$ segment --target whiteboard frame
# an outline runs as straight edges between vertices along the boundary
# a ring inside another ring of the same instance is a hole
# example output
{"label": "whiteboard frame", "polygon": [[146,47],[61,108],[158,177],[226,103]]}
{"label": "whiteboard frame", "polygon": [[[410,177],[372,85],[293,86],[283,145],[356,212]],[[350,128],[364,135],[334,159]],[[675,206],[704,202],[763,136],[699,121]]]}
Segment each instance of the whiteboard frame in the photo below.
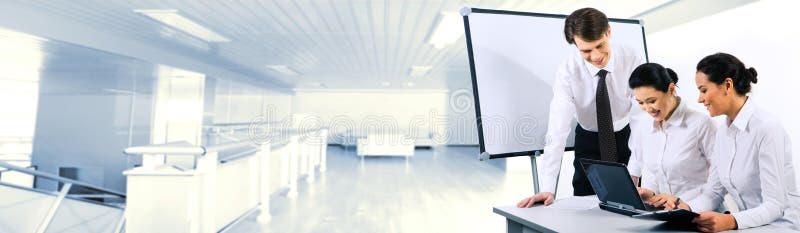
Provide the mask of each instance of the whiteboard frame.
{"label": "whiteboard frame", "polygon": [[[469,63],[470,73],[472,84],[478,134],[479,146],[481,154],[486,154],[484,135],[483,131],[479,97],[478,91],[477,78],[473,53],[473,49],[469,23],[469,15],[473,13],[512,15],[537,17],[548,18],[566,19],[567,15],[529,12],[525,12],[500,10],[464,7],[460,11],[464,23],[467,48]],[[628,19],[608,18],[609,22],[638,24],[641,28],[645,57],[645,61],[649,63],[649,55],[647,49],[647,45],[644,26],[644,22],[640,19]],[[526,151],[512,151],[496,154],[489,154],[489,159],[523,156],[528,156],[544,153],[543,148]],[[565,150],[568,151],[574,150],[574,147],[566,147]]]}

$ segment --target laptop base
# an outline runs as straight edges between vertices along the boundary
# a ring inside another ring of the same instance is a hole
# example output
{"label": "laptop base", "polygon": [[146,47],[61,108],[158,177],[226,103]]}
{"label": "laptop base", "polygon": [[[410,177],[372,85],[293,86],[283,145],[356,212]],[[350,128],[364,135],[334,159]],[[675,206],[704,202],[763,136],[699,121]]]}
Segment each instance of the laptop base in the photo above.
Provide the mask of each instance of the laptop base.
{"label": "laptop base", "polygon": [[642,212],[638,210],[633,210],[621,209],[615,206],[613,206],[603,203],[599,203],[599,208],[611,212],[628,216],[639,215],[637,214],[642,214]]}

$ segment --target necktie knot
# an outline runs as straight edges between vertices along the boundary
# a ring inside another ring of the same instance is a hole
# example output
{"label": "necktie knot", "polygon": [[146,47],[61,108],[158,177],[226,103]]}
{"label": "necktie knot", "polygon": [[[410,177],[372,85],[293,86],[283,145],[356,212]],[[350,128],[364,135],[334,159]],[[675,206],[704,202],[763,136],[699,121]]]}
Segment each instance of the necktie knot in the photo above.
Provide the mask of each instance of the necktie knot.
{"label": "necktie knot", "polygon": [[599,70],[597,74],[601,79],[605,79],[608,73],[608,71],[604,69],[600,69],[602,70]]}

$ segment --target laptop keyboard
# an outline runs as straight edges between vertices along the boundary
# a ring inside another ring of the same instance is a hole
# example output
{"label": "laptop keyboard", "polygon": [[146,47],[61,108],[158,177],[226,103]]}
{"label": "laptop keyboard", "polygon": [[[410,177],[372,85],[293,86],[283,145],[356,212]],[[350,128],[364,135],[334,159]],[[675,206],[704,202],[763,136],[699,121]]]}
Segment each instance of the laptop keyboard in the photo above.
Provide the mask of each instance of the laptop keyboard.
{"label": "laptop keyboard", "polygon": [[645,210],[648,211],[652,211],[663,210],[664,208],[663,206],[657,207],[646,203],[644,204],[645,206]]}

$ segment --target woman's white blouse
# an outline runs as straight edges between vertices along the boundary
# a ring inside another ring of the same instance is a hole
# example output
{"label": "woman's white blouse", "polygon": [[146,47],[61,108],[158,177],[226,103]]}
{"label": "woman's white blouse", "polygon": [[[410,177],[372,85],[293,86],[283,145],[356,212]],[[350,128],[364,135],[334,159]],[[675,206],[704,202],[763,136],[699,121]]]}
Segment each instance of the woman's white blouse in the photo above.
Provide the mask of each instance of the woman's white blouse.
{"label": "woman's white blouse", "polygon": [[723,200],[724,194],[729,193],[740,211],[733,214],[740,229],[749,228],[767,224],[790,227],[800,231],[800,197],[795,179],[795,173],[792,162],[791,143],[786,131],[776,118],[762,111],[751,100],[747,100],[735,119],[731,124],[721,124],[717,131],[709,182],[701,196],[688,202],[693,211],[699,212],[716,208]]}
{"label": "woman's white blouse", "polygon": [[[630,140],[629,145],[632,153],[628,166],[629,172],[634,176],[642,177],[642,186],[657,193],[666,193],[675,195],[685,200],[692,200],[701,194],[703,186],[707,183],[711,152],[713,148],[715,133],[716,129],[711,118],[705,113],[690,109],[686,105],[685,101],[681,101],[672,114],[662,126],[657,122],[652,120],[637,127]],[[642,176],[643,169],[647,172]]]}

